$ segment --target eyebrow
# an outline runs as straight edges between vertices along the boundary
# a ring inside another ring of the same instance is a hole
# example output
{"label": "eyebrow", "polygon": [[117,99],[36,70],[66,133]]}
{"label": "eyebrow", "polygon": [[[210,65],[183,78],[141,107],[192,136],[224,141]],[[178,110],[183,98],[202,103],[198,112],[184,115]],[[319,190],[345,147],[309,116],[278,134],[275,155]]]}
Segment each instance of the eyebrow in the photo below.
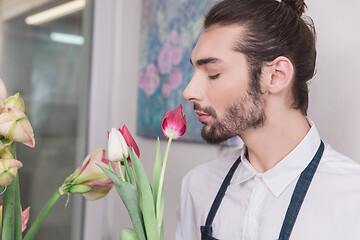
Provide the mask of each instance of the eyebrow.
{"label": "eyebrow", "polygon": [[[211,63],[217,63],[222,62],[224,61],[218,58],[212,57],[208,57],[210,58],[205,58],[197,60],[196,63],[197,66],[200,66]],[[194,65],[191,59],[190,58],[190,62],[193,66]]]}

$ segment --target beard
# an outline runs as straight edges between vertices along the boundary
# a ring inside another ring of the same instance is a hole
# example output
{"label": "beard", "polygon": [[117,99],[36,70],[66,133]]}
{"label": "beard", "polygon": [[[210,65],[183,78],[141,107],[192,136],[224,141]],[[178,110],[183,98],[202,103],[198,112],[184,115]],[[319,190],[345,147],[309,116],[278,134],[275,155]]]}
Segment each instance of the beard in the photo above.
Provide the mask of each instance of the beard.
{"label": "beard", "polygon": [[202,111],[210,115],[213,119],[213,123],[208,125],[207,124],[202,128],[201,135],[204,140],[209,143],[214,144],[218,144],[231,138],[235,136],[240,136],[242,133],[251,128],[254,129],[263,126],[266,118],[265,111],[265,101],[262,97],[262,93],[255,90],[251,91],[248,91],[245,96],[239,98],[233,103],[229,105],[226,109],[224,117],[220,119],[217,115],[215,109],[211,107],[201,108],[199,104],[195,103],[193,109]]}

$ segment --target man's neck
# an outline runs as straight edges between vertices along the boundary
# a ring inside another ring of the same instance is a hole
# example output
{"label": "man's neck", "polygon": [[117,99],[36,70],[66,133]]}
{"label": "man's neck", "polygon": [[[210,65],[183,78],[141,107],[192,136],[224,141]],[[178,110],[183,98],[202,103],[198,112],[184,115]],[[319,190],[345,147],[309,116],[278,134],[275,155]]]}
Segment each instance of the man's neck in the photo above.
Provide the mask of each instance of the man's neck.
{"label": "man's neck", "polygon": [[272,118],[267,118],[263,127],[249,130],[244,134],[241,137],[247,147],[248,159],[257,172],[265,172],[273,167],[291,152],[302,140],[306,135],[310,129],[310,126],[305,116],[304,116],[298,111],[293,110],[284,115],[276,115]]}

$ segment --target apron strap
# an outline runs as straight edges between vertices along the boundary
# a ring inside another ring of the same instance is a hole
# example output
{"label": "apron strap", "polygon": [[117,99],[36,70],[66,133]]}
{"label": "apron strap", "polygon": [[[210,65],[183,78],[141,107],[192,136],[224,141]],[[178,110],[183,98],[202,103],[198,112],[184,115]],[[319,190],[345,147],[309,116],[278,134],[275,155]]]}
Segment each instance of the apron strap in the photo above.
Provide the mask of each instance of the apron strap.
{"label": "apron strap", "polygon": [[228,173],[227,174],[218,192],[212,205],[209,213],[206,220],[205,226],[210,227],[209,231],[210,230],[211,232],[211,227],[212,223],[220,205],[222,200],[229,185],[235,171],[239,164],[241,160],[241,157],[239,157],[232,166]]}
{"label": "apron strap", "polygon": [[319,163],[324,151],[324,143],[321,141],[320,145],[313,159],[301,174],[297,183],[289,205],[286,214],[281,230],[279,237],[279,240],[289,240],[290,236],[299,212],[314,175]]}

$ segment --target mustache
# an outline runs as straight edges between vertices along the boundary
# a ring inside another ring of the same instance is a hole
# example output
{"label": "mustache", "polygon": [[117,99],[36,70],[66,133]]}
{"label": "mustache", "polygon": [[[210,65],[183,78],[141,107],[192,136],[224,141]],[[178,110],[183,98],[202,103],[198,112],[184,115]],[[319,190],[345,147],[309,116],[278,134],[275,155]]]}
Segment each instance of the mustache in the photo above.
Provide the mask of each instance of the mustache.
{"label": "mustache", "polygon": [[215,109],[209,106],[207,107],[201,107],[199,103],[194,103],[194,110],[200,111],[210,115],[215,118],[217,118],[217,115]]}

